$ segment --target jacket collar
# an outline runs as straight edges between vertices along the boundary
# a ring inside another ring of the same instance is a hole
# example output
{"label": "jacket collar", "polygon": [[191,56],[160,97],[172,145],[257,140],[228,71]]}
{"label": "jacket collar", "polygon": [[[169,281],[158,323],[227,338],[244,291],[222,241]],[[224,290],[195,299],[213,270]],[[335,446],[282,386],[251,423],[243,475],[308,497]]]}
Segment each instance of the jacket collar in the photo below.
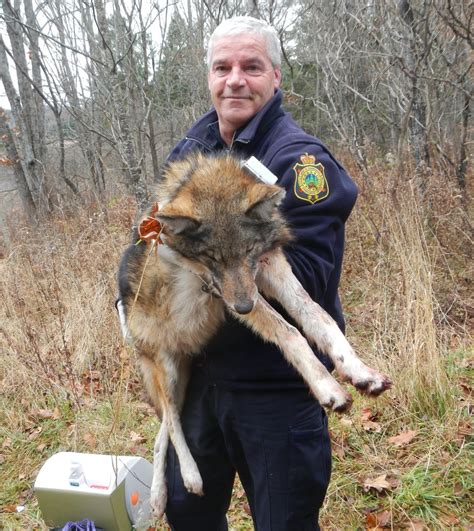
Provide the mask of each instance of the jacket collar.
{"label": "jacket collar", "polygon": [[[278,88],[271,100],[246,124],[236,132],[233,143],[240,143],[247,144],[251,143],[258,134],[262,134],[277,117],[282,116],[284,112],[281,107],[282,101],[282,92]],[[187,138],[192,139],[204,144],[211,149],[215,149],[220,145],[225,145],[220,136],[219,132],[217,112],[214,107],[202,116],[191,128],[188,132]]]}

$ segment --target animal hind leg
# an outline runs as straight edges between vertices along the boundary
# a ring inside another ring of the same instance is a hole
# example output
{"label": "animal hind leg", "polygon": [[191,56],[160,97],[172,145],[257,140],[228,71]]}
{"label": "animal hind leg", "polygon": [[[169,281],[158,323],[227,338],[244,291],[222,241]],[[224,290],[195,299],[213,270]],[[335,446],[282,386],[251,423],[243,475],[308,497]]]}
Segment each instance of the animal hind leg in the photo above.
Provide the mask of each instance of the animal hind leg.
{"label": "animal hind leg", "polygon": [[153,477],[150,495],[150,503],[154,513],[157,518],[161,519],[165,511],[167,500],[166,469],[166,458],[169,441],[169,437],[167,421],[163,416],[160,429],[155,440],[153,464]]}
{"label": "animal hind leg", "polygon": [[189,369],[190,361],[183,357],[178,364],[172,363],[172,359],[168,356],[165,362],[155,361],[142,357],[142,367],[145,377],[145,384],[153,401],[158,401],[163,413],[162,426],[155,442],[154,463],[154,477],[153,482],[154,490],[152,502],[156,513],[162,512],[166,503],[166,486],[165,475],[166,453],[169,437],[172,441],[179,461],[184,484],[188,491],[199,495],[203,495],[202,479],[196,464],[190,452],[184,437],[179,415],[185,395],[186,388],[189,377]]}
{"label": "animal hind leg", "polygon": [[341,378],[352,383],[360,392],[373,396],[377,396],[390,387],[392,383],[389,378],[364,364],[357,356],[336,323],[329,314],[314,301],[309,296],[293,273],[290,266],[281,249],[267,255],[262,263],[257,280],[258,285],[264,294],[277,300],[303,329],[305,335],[310,341],[315,343],[320,350],[328,354]]}
{"label": "animal hind leg", "polygon": [[[154,465],[153,480],[151,492],[151,503],[154,513],[157,518],[161,518],[165,512],[167,500],[166,469],[166,458],[169,441],[168,423],[167,419],[163,418],[160,429],[155,441],[154,450]],[[178,370],[178,376],[176,384],[176,401],[179,413],[181,412],[184,402],[186,390],[190,374],[190,358],[182,357]]]}
{"label": "animal hind leg", "polygon": [[243,315],[232,312],[240,320],[249,326],[264,339],[277,345],[289,363],[299,372],[320,404],[325,407],[340,412],[349,409],[352,403],[352,398],[336,381],[314,354],[305,338],[277,312],[259,295],[253,310],[250,313]]}

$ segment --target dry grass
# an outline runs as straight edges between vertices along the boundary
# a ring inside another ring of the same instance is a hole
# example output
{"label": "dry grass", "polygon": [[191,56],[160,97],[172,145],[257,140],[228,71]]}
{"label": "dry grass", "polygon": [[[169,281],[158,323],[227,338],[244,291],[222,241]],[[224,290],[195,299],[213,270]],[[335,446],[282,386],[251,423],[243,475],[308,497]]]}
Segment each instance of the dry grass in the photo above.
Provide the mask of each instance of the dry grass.
{"label": "dry grass", "polygon": [[[469,312],[472,307],[470,241],[465,215],[453,190],[438,176],[434,176],[423,199],[408,183],[398,185],[396,201],[387,191],[394,176],[389,168],[373,166],[373,189],[363,192],[348,228],[346,270],[341,291],[348,319],[348,336],[364,358],[391,375],[395,383],[394,390],[376,402],[357,397],[352,413],[342,418],[330,418],[335,454],[333,479],[322,517],[324,529],[467,529],[472,523],[472,476],[468,454],[471,431],[468,416],[472,409],[472,343]],[[18,240],[0,263],[2,306],[0,312],[1,450],[0,527],[7,529],[45,529],[31,487],[38,469],[47,457],[60,450],[144,455],[151,460],[152,442],[159,423],[145,402],[131,350],[123,347],[114,308],[116,264],[127,241],[134,212],[131,202],[122,200],[109,203],[106,214],[82,209],[61,213],[35,230],[20,231]],[[250,516],[244,511],[245,497],[238,482],[229,515],[232,530],[252,529]],[[398,445],[388,439],[406,431],[414,432],[411,441]],[[15,514],[18,504],[27,507],[23,513]]]}

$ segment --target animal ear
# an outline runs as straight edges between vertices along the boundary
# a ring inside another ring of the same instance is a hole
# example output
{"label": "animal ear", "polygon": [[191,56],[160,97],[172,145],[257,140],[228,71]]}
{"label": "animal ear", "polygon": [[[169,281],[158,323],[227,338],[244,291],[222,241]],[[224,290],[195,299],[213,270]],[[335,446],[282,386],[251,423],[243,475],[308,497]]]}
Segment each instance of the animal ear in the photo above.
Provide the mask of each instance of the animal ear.
{"label": "animal ear", "polygon": [[196,231],[200,227],[201,223],[197,220],[193,218],[187,216],[173,215],[169,215],[158,212],[155,216],[160,222],[163,226],[163,232],[170,234],[179,235],[185,233],[190,233]]}
{"label": "animal ear", "polygon": [[253,198],[253,202],[246,212],[246,216],[252,219],[259,220],[269,220],[277,208],[281,203],[285,196],[285,190],[277,186],[259,185],[257,190],[255,190],[251,197],[251,201]]}

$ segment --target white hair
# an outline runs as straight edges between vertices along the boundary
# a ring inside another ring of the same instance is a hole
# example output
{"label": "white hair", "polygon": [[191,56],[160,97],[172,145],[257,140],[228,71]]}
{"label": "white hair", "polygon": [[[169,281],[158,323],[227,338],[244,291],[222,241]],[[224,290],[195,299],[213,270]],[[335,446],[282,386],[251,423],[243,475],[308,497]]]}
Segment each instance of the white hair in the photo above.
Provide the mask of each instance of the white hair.
{"label": "white hair", "polygon": [[267,52],[273,67],[281,67],[281,58],[280,43],[277,31],[272,26],[261,20],[248,16],[237,16],[225,20],[215,29],[211,36],[208,44],[207,57],[208,66],[210,69],[215,41],[221,38],[232,35],[250,34],[262,36],[265,39]]}

